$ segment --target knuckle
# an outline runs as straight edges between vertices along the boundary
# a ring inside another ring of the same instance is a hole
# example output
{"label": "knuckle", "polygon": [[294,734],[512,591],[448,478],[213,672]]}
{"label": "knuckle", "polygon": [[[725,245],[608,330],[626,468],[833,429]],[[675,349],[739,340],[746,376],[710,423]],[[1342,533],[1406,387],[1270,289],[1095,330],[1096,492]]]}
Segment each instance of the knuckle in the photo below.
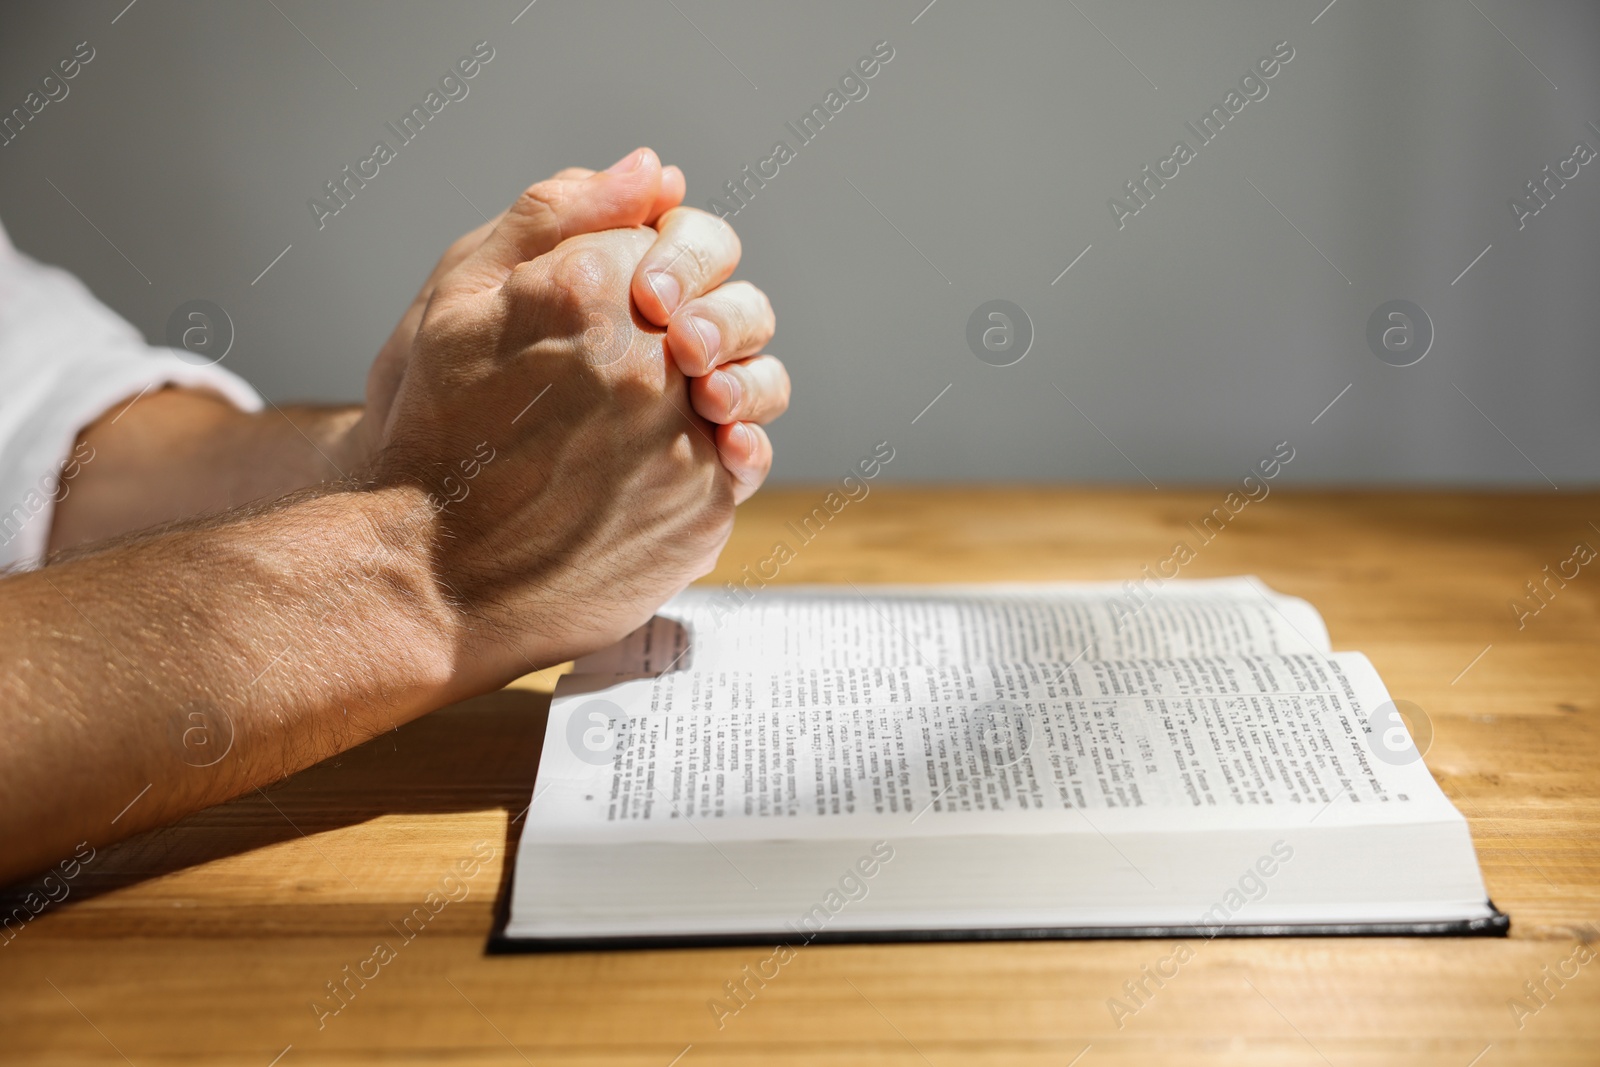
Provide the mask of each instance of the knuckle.
{"label": "knuckle", "polygon": [[743,248],[735,229],[726,219],[714,214],[697,208],[686,207],[680,209],[687,217],[691,217],[709,233],[715,235],[717,239],[725,242],[736,258]]}
{"label": "knuckle", "polygon": [[[736,372],[741,384],[739,401],[731,414],[734,420],[758,424],[767,422],[781,414],[788,404],[787,392],[782,381],[772,374],[766,373],[766,369],[757,364],[748,367],[726,368],[731,372]],[[759,455],[764,443],[758,438],[749,447],[753,455]]]}
{"label": "knuckle", "polygon": [[675,469],[690,473],[698,466],[697,448],[695,442],[688,433],[681,433],[676,435],[670,446],[668,458]]}
{"label": "knuckle", "polygon": [[569,200],[567,183],[554,179],[548,179],[536,183],[528,187],[519,195],[518,206],[525,211],[540,213],[551,210],[557,210]]}
{"label": "knuckle", "polygon": [[550,294],[550,283],[545,266],[538,261],[522,261],[514,267],[504,285],[504,289],[512,302],[521,305],[532,305],[536,306],[546,300]]}
{"label": "knuckle", "polygon": [[454,302],[435,300],[430,303],[417,328],[417,344],[422,347],[452,346],[475,331],[477,318],[469,309]]}
{"label": "knuckle", "polygon": [[550,180],[535,184],[522,192],[513,206],[513,211],[519,216],[540,225],[551,227],[559,238],[561,214],[569,198],[564,182]]}
{"label": "knuckle", "polygon": [[727,243],[730,261],[736,264],[742,256],[742,243],[736,231],[726,220],[715,216],[711,216]]}
{"label": "knuckle", "polygon": [[757,340],[755,323],[751,316],[749,304],[745,301],[737,298],[736,294],[730,294],[731,299],[725,299],[718,302],[718,318],[725,334],[737,339],[741,346],[746,346],[750,343]]}
{"label": "knuckle", "polygon": [[710,252],[699,242],[684,236],[674,241],[671,247],[667,268],[675,273],[701,279],[709,277],[713,266],[713,260]]}
{"label": "knuckle", "polygon": [[735,282],[718,291],[712,305],[715,312],[714,316],[725,335],[737,338],[741,350],[752,351],[765,344],[773,336],[775,325],[770,306],[762,292],[747,283]]}
{"label": "knuckle", "polygon": [[562,246],[550,254],[549,274],[551,283],[563,293],[583,299],[597,299],[605,292],[616,271],[614,259],[601,248],[593,244],[573,242]]}
{"label": "knuckle", "polygon": [[774,417],[786,411],[789,405],[792,391],[790,378],[786,370],[780,362],[774,361],[774,368],[772,374],[773,386],[770,392],[771,398],[771,412]]}

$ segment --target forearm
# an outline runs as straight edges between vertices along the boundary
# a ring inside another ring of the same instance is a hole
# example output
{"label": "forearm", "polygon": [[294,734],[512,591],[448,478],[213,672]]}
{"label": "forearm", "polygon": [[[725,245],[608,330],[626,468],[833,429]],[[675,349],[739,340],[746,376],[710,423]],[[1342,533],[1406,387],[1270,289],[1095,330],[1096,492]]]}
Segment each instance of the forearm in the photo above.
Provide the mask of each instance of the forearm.
{"label": "forearm", "polygon": [[435,516],[418,490],[338,491],[110,546],[0,583],[0,771],[0,884],[69,855],[77,842],[105,843],[165,823],[296,771],[450,700],[459,627],[431,572],[425,545]]}
{"label": "forearm", "polygon": [[248,502],[273,499],[301,488],[340,479],[365,460],[354,447],[351,429],[362,415],[360,407],[290,407],[249,414],[208,393],[167,388],[107,413],[80,434],[73,475],[63,483],[48,544],[52,551],[109,538],[150,526],[220,512]]}

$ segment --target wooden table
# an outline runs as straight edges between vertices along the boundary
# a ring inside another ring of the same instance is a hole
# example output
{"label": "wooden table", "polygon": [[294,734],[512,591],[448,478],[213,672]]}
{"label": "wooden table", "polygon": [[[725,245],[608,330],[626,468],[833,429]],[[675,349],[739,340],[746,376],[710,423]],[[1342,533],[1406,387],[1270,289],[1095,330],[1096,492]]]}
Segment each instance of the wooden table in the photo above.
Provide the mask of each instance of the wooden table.
{"label": "wooden table", "polygon": [[[1336,646],[1368,652],[1396,696],[1421,705],[1435,729],[1427,764],[1470,821],[1491,896],[1514,920],[1509,940],[1351,939],[1201,942],[1178,976],[1118,1029],[1106,1004],[1141,967],[1173,951],[1167,942],[1117,942],[808,947],[719,1031],[707,1002],[764,951],[743,949],[491,957],[484,952],[536,771],[551,675],[442,711],[269,789],[97,854],[56,903],[0,947],[0,1059],[6,1062],[297,1065],[445,1060],[478,1064],[1044,1065],[1181,1064],[1426,1064],[1453,1067],[1600,1062],[1600,959],[1586,964],[1535,1013],[1516,1019],[1511,1000],[1569,956],[1600,915],[1600,559],[1586,567],[1520,628],[1509,603],[1583,541],[1600,548],[1600,496],[1571,494],[1295,493],[1283,488],[1245,510],[1183,571],[1187,577],[1250,573],[1321,608]],[[781,580],[860,583],[1131,578],[1167,555],[1186,524],[1219,503],[1224,491],[880,489],[850,505],[782,571]],[[809,512],[827,488],[766,492],[745,507],[716,579],[768,556],[783,523]],[[479,842],[495,857],[409,942],[395,928]],[[321,1017],[312,1005],[383,941],[401,947],[337,1015]]]}

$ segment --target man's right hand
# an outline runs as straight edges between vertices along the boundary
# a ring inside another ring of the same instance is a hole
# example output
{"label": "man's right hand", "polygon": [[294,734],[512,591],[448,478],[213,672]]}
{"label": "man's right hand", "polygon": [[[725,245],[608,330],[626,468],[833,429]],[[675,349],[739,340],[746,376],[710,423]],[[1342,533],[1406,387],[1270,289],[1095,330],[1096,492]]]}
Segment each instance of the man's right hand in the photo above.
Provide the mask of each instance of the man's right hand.
{"label": "man's right hand", "polygon": [[499,686],[534,667],[560,662],[614,642],[644,622],[660,604],[711,568],[731,529],[735,499],[755,489],[731,477],[718,458],[713,427],[691,409],[685,378],[665,349],[665,331],[640,318],[630,299],[630,278],[657,235],[643,227],[579,236],[549,247],[562,228],[547,204],[523,198],[506,214],[500,233],[440,279],[421,323],[385,432],[375,474],[380,487],[398,488],[429,507],[418,540],[461,621],[450,698]]}

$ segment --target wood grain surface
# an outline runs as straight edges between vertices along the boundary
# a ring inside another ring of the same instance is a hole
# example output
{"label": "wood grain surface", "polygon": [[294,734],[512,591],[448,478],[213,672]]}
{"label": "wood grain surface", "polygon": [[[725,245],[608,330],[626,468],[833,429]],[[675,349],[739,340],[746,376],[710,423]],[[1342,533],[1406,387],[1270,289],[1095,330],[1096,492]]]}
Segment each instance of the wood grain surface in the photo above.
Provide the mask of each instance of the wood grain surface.
{"label": "wood grain surface", "polygon": [[[1548,592],[1541,610],[1520,620],[1510,604],[1586,543],[1600,548],[1600,496],[1567,494],[1295,492],[1281,488],[1238,515],[1182,569],[1186,578],[1251,573],[1321,609],[1337,648],[1366,651],[1396,696],[1421,706],[1434,730],[1426,764],[1469,820],[1491,896],[1513,919],[1509,939],[1321,939],[1192,942],[1192,957],[1132,1015],[1115,1020],[1107,1002],[1177,945],[1170,941],[805,947],[720,1024],[709,1004],[771,952],[753,949],[505,956],[484,953],[535,776],[553,671],[437,713],[265,790],[96,854],[35,918],[9,927],[0,949],[0,1062],[54,1064],[365,1064],[428,1061],[516,1065],[1042,1065],[1192,1064],[1495,1066],[1600,1063],[1600,963],[1584,945],[1600,934],[1600,700],[1600,559]],[[789,529],[828,493],[821,487],[764,492],[746,506],[714,580],[732,580],[784,539],[796,552],[775,581],[873,583],[1134,578],[1161,560],[1228,491],[878,488],[847,506],[804,546]],[[494,855],[473,877],[447,880],[477,850]],[[23,885],[5,892],[7,914],[27,898]]]}

